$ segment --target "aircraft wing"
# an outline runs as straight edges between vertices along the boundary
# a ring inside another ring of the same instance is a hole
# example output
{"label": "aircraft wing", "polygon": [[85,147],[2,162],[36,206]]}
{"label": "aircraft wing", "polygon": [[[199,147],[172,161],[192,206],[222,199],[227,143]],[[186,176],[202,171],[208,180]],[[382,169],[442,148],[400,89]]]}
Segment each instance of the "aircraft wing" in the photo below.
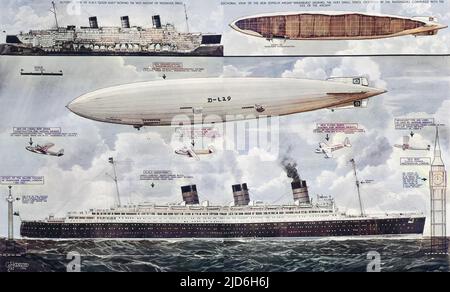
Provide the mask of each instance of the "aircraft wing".
{"label": "aircraft wing", "polygon": [[332,146],[330,151],[333,152],[341,149],[344,148],[344,145],[340,144],[336,144],[338,145],[334,145]]}
{"label": "aircraft wing", "polygon": [[430,149],[427,148],[423,148],[425,147],[419,148],[421,147],[410,147],[407,149],[412,150],[422,150],[425,151]]}
{"label": "aircraft wing", "polygon": [[404,136],[403,139],[403,144],[405,145],[409,145],[410,138],[408,137],[410,136]]}
{"label": "aircraft wing", "polygon": [[323,152],[324,152],[326,158],[333,158],[332,151],[328,148],[323,148]]}
{"label": "aircraft wing", "polygon": [[188,149],[187,151],[189,156],[196,159],[196,160],[200,160],[200,159],[196,153],[191,149]]}
{"label": "aircraft wing", "polygon": [[47,143],[49,144],[46,144],[42,146],[41,146],[39,150],[46,152],[47,151],[51,148],[55,146],[55,144],[51,143]]}

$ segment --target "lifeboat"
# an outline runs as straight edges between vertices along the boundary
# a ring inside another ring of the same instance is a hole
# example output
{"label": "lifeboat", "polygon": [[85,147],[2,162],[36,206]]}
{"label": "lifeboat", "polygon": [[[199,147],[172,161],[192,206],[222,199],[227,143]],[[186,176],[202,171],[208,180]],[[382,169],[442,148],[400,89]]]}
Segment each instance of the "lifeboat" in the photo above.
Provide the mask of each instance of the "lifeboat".
{"label": "lifeboat", "polygon": [[435,35],[441,29],[448,27],[438,23],[436,17],[407,17],[371,14],[355,12],[293,12],[291,13],[277,13],[258,15],[241,18],[229,25],[236,31],[249,35],[268,39],[311,40],[354,40],[375,39],[395,37],[407,35]]}

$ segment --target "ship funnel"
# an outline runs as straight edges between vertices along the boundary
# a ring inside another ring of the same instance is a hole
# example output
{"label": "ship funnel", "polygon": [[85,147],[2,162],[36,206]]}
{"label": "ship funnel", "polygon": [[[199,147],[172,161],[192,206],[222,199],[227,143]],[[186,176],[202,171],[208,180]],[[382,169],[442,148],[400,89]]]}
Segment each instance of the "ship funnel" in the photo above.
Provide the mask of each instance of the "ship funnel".
{"label": "ship funnel", "polygon": [[162,28],[161,19],[159,15],[154,15],[153,17],[152,15],[153,28],[160,29]]}
{"label": "ship funnel", "polygon": [[98,24],[97,17],[93,16],[95,17],[90,17],[89,20],[90,28],[97,29],[99,28]]}
{"label": "ship funnel", "polygon": [[199,199],[196,185],[191,185],[189,186],[185,186],[181,187],[182,192],[183,200],[186,204],[187,205],[198,205],[199,203]]}
{"label": "ship funnel", "polygon": [[129,18],[128,16],[125,16],[121,17],[121,22],[122,28],[130,28],[130,23]]}
{"label": "ship funnel", "polygon": [[249,205],[250,201],[249,191],[246,183],[242,184],[234,185],[232,187],[234,199],[234,205],[237,206],[245,206]]}
{"label": "ship funnel", "polygon": [[299,181],[295,181],[291,183],[293,193],[294,201],[299,203],[300,204],[310,204],[310,200],[307,183],[306,181],[301,180]]}

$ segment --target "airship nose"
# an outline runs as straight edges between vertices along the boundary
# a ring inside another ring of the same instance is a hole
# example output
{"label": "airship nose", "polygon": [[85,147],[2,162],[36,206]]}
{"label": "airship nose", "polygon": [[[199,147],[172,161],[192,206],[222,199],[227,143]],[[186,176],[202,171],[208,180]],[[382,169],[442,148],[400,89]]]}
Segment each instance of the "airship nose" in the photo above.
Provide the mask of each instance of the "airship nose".
{"label": "airship nose", "polygon": [[86,103],[81,100],[81,98],[77,98],[68,104],[66,107],[68,109],[73,113],[82,117],[89,118],[89,115],[87,111],[87,107]]}
{"label": "airship nose", "polygon": [[77,100],[75,100],[66,105],[66,108],[72,112],[76,114],[78,114],[77,105]]}

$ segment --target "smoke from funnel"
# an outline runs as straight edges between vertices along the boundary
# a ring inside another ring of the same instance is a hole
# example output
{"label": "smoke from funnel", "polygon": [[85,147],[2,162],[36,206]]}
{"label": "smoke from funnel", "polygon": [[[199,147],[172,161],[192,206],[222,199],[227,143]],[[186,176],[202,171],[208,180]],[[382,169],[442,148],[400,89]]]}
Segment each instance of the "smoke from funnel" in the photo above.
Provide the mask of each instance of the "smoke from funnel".
{"label": "smoke from funnel", "polygon": [[298,164],[291,159],[287,157],[285,157],[281,162],[285,170],[288,177],[292,179],[293,179],[294,182],[298,182],[302,180],[301,179],[297,169]]}
{"label": "smoke from funnel", "polygon": [[309,204],[311,203],[309,195],[308,187],[306,181],[301,180],[299,173],[297,169],[298,164],[292,159],[285,155],[281,162],[286,172],[287,176],[293,180],[291,184],[293,194],[293,198],[296,203],[303,204]]}

